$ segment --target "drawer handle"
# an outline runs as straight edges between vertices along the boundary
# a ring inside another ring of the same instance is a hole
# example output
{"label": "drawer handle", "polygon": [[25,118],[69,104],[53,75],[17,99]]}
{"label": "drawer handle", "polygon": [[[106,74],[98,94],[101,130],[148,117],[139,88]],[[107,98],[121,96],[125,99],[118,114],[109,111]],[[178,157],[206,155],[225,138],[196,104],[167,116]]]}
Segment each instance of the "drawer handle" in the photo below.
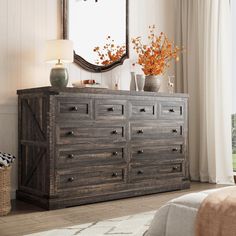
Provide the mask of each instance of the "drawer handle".
{"label": "drawer handle", "polygon": [[67,134],[70,136],[74,136],[74,131],[69,131]]}
{"label": "drawer handle", "polygon": [[143,175],[144,174],[143,170],[140,170],[136,173],[139,175]]}
{"label": "drawer handle", "polygon": [[173,148],[172,151],[173,152],[177,152],[179,150],[177,148]]}
{"label": "drawer handle", "polygon": [[145,132],[142,130],[143,129],[137,131],[138,134],[143,134]]}
{"label": "drawer handle", "polygon": [[173,171],[177,171],[178,169],[177,165],[176,167],[175,165],[172,169]]}
{"label": "drawer handle", "polygon": [[114,172],[113,174],[112,172],[112,177],[118,177],[118,173]]}
{"label": "drawer handle", "polygon": [[78,111],[78,107],[76,106],[75,106],[70,109],[73,111]]}
{"label": "drawer handle", "polygon": [[113,130],[112,133],[112,134],[117,135],[118,133],[118,131],[117,130]]}
{"label": "drawer handle", "polygon": [[112,152],[113,156],[117,156],[118,154],[118,152],[113,152],[113,154]]}
{"label": "drawer handle", "polygon": [[139,149],[138,154],[143,154],[144,152],[144,150],[140,150]]}
{"label": "drawer handle", "polygon": [[144,108],[140,109],[140,112],[146,112],[146,110],[147,109]]}
{"label": "drawer handle", "polygon": [[173,109],[169,109],[170,114],[171,113],[174,113],[176,111]]}
{"label": "drawer handle", "polygon": [[69,159],[73,159],[74,157],[74,155],[73,154],[69,154],[68,157]]}
{"label": "drawer handle", "polygon": [[73,182],[74,181],[74,177],[70,177],[68,180],[68,182]]}
{"label": "drawer handle", "polygon": [[177,129],[172,129],[172,133],[178,133]]}
{"label": "drawer handle", "polygon": [[113,112],[115,110],[113,109],[115,108],[111,107],[106,110]]}

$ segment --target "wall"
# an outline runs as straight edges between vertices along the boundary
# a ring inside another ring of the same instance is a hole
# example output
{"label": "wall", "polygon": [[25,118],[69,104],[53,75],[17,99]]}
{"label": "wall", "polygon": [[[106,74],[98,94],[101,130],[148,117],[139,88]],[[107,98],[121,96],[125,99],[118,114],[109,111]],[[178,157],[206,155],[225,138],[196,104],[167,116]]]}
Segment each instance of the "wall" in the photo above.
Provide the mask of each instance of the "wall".
{"label": "wall", "polygon": [[[234,65],[236,64],[236,44],[234,43],[236,39],[236,29],[235,25],[236,19],[236,1],[231,1],[232,17],[232,29],[233,43],[232,47],[233,65]],[[236,68],[235,66],[233,66],[232,77],[232,110],[232,114],[236,114],[236,95],[235,91],[236,85]]]}
{"label": "wall", "polygon": [[[45,40],[59,38],[60,36],[60,0],[1,0],[0,3],[0,67],[0,151],[10,152],[17,155],[17,101],[16,90],[18,89],[49,85],[49,78],[50,66],[44,63],[44,46]],[[176,12],[175,5],[177,0],[130,0],[130,37],[142,35],[147,35],[148,25],[155,24],[160,31],[165,31],[169,38],[174,39],[175,31],[175,22]],[[99,74],[89,73],[72,64],[69,67],[71,82],[81,79],[96,79],[111,87],[111,78],[119,70],[121,74],[121,89],[128,89],[130,78],[130,63],[127,59],[123,66],[110,72]],[[12,187],[13,185],[12,197],[14,197],[14,193],[17,186],[17,163],[15,163],[12,175]],[[131,49],[131,61],[135,57]],[[165,84],[163,90],[165,90]]]}

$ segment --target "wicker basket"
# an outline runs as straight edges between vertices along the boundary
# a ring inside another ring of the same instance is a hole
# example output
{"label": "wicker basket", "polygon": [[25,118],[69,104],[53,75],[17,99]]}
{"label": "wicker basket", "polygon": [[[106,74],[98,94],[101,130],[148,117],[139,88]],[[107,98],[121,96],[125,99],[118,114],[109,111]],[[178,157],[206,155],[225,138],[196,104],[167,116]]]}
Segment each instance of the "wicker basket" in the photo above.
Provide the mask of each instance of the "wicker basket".
{"label": "wicker basket", "polygon": [[11,167],[7,167],[7,168],[0,169],[0,216],[2,216],[6,215],[10,212],[11,208],[10,193],[11,186],[10,181]]}

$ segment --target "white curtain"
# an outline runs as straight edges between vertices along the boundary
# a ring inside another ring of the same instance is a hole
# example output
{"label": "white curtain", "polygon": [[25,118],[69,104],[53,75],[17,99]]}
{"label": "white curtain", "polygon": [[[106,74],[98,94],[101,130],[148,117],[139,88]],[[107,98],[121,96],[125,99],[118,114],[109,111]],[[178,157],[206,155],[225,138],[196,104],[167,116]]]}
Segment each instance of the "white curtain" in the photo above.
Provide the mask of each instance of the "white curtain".
{"label": "white curtain", "polygon": [[220,183],[231,183],[233,178],[231,135],[231,86],[232,60],[231,49],[232,45],[231,32],[231,21],[230,0],[178,0],[179,23],[177,30],[177,43],[185,48],[181,60],[176,69],[176,91],[189,93],[190,97],[189,108],[189,143],[190,175],[192,180],[199,180],[203,182]]}

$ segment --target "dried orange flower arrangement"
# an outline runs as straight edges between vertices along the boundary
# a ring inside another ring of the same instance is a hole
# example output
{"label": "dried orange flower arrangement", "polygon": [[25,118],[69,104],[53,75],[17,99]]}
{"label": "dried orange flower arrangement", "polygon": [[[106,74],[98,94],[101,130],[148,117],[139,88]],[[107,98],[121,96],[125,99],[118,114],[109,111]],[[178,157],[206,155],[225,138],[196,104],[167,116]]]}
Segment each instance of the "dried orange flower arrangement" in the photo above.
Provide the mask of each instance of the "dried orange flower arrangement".
{"label": "dried orange flower arrangement", "polygon": [[155,35],[155,25],[151,26],[149,26],[149,34],[148,39],[150,43],[146,45],[142,43],[141,38],[142,37],[138,37],[131,40],[134,45],[133,49],[135,50],[138,55],[138,64],[141,65],[143,71],[145,75],[159,75],[164,74],[166,70],[170,65],[170,61],[174,58],[177,62],[179,59],[178,55],[181,50],[179,47],[175,46],[173,42],[170,42],[166,35],[162,32],[161,32],[159,36]]}
{"label": "dried orange flower arrangement", "polygon": [[124,45],[118,46],[120,45],[115,45],[115,43],[113,39],[112,40],[110,35],[106,38],[107,42],[100,50],[100,47],[95,47],[93,51],[97,53],[99,58],[96,62],[96,63],[104,66],[112,64],[112,63],[117,61],[120,60],[125,53],[126,51],[126,46]]}

